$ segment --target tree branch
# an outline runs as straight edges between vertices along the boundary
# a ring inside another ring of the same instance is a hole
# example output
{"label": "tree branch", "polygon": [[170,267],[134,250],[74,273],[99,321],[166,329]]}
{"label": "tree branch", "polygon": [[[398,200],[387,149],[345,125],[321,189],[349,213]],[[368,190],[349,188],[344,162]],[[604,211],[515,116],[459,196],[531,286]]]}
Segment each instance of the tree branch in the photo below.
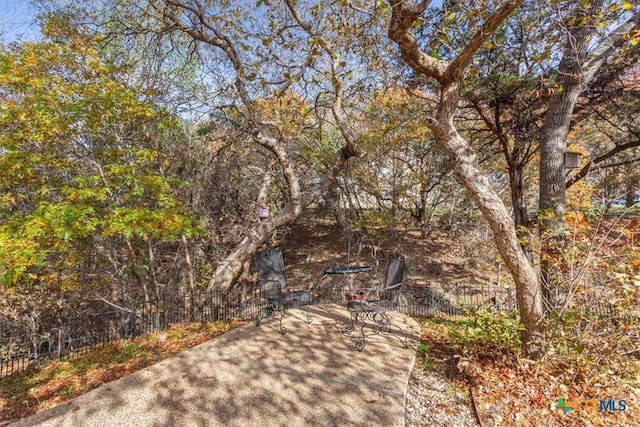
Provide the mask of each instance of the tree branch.
{"label": "tree branch", "polygon": [[586,82],[590,81],[593,76],[608,56],[612,54],[615,49],[620,47],[624,42],[625,44],[624,36],[640,28],[640,13],[636,13],[628,20],[622,24],[604,38],[591,54],[589,59],[582,65],[583,75]]}
{"label": "tree branch", "polygon": [[302,207],[300,183],[295,168],[282,144],[275,138],[267,136],[260,132],[256,132],[254,136],[255,142],[269,150],[277,158],[279,163],[282,167],[282,171],[288,186],[290,199],[289,202],[294,212],[300,212]]}
{"label": "tree branch", "polygon": [[[244,65],[241,60],[236,49],[228,38],[211,25],[203,11],[187,5],[182,2],[171,0],[166,0],[167,4],[174,8],[166,8],[163,12],[164,14],[176,28],[194,39],[218,48],[223,51],[231,63],[236,73],[234,85],[241,99],[247,108],[251,111],[253,104],[244,80],[246,76]],[[212,32],[213,37],[201,30],[187,24],[183,22],[173,9],[182,9],[191,13],[197,20],[201,28],[205,28]]]}
{"label": "tree branch", "polygon": [[575,174],[566,182],[566,187],[567,189],[585,177],[590,171],[594,170],[601,169],[633,163],[639,159],[633,159],[613,164],[603,165],[598,165],[601,163],[619,153],[627,149],[640,146],[640,139],[633,141],[618,145],[607,152],[589,161]]}
{"label": "tree branch", "polygon": [[389,2],[392,9],[392,14],[389,26],[388,34],[391,40],[395,41],[399,46],[402,58],[409,66],[417,72],[441,81],[447,69],[448,61],[439,60],[426,54],[420,50],[417,43],[415,33],[411,30],[414,24],[429,5],[430,1],[426,0],[418,4],[404,0],[390,0]]}
{"label": "tree branch", "polygon": [[331,105],[332,114],[337,124],[346,145],[345,149],[345,153],[349,157],[358,155],[357,147],[355,143],[355,139],[349,130],[347,118],[342,106],[344,98],[344,82],[339,76],[339,72],[337,65],[339,56],[322,35],[315,31],[310,23],[301,17],[295,7],[294,1],[290,0],[286,0],[285,3],[295,21],[313,40],[317,41],[319,45],[328,55],[331,71],[331,80],[335,93],[335,98]]}
{"label": "tree branch", "polygon": [[451,82],[459,80],[462,76],[467,66],[471,59],[484,43],[516,8],[524,1],[522,0],[508,0],[498,7],[497,11],[488,18],[465,47],[461,53],[450,63],[444,77],[444,82]]}

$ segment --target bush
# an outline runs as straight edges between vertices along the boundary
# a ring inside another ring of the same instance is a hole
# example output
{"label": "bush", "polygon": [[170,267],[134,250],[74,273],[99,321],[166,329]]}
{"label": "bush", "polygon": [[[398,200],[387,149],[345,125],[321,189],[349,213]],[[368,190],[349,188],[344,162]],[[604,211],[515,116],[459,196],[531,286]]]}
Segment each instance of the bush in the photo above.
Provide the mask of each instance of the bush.
{"label": "bush", "polygon": [[594,378],[601,376],[610,380],[615,377],[624,378],[632,378],[640,373],[640,351],[637,346],[637,337],[640,332],[638,318],[632,314],[624,311],[606,313],[590,312],[586,310],[570,310],[562,313],[555,313],[550,320],[549,334],[547,338],[548,350],[545,357],[547,365],[556,371],[558,375],[567,375],[572,378]]}
{"label": "bush", "polygon": [[504,354],[519,354],[522,349],[522,342],[521,338],[524,327],[519,321],[516,312],[495,312],[483,310],[479,310],[460,321],[450,331],[449,335],[454,342],[462,347],[462,353],[466,355],[487,356],[492,356],[497,353]]}

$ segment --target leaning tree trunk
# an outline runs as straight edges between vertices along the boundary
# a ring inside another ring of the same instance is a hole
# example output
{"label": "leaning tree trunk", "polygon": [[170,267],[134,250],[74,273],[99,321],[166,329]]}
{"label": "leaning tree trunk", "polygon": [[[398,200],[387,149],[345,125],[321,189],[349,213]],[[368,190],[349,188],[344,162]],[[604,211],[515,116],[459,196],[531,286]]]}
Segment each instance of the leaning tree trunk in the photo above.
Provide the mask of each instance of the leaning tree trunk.
{"label": "leaning tree trunk", "polygon": [[258,136],[259,143],[273,151],[278,159],[286,179],[289,183],[289,201],[286,206],[278,211],[269,219],[257,224],[244,238],[216,269],[207,287],[207,291],[216,290],[226,290],[230,289],[246,263],[251,257],[273,233],[278,227],[288,224],[296,220],[305,208],[327,191],[329,187],[343,167],[349,157],[358,155],[357,150],[347,144],[346,148],[338,152],[333,165],[325,174],[321,182],[303,193],[298,184],[298,180],[293,164],[289,161],[285,148],[275,140],[262,136]]}
{"label": "leaning tree trunk", "polygon": [[403,60],[416,72],[436,79],[440,85],[440,99],[436,118],[427,118],[429,127],[433,131],[439,146],[449,157],[454,167],[454,172],[458,180],[466,189],[492,228],[496,245],[515,282],[521,320],[525,328],[525,344],[527,353],[533,357],[540,357],[544,351],[544,318],[537,274],[520,247],[510,213],[485,176],[475,165],[475,157],[469,144],[458,134],[453,121],[458,106],[459,94],[459,85],[463,78],[465,70],[472,57],[488,38],[522,1],[518,0],[506,1],[500,3],[494,13],[488,16],[484,22],[468,43],[452,61],[443,61],[428,55],[420,50],[413,29],[416,22],[425,10],[429,2],[415,3],[411,1],[388,1],[392,9],[392,15],[389,28],[389,37],[398,44]]}
{"label": "leaning tree trunk", "polygon": [[301,214],[301,209],[296,209],[288,206],[270,219],[259,223],[252,229],[236,247],[234,251],[225,258],[221,265],[217,267],[207,287],[207,291],[214,290],[225,290],[230,288],[233,284],[238,275],[242,272],[247,261],[263,244],[273,233],[278,227],[294,221]]}
{"label": "leaning tree trunk", "polygon": [[458,133],[453,123],[453,114],[456,109],[458,97],[458,85],[455,83],[443,88],[437,119],[431,121],[430,126],[434,133],[438,144],[452,161],[456,178],[465,188],[491,227],[497,248],[516,284],[516,294],[522,323],[525,327],[524,341],[527,347],[527,353],[533,357],[539,357],[544,351],[544,315],[538,277],[529,260],[521,248],[511,214],[484,174],[475,165],[475,156],[470,146]]}

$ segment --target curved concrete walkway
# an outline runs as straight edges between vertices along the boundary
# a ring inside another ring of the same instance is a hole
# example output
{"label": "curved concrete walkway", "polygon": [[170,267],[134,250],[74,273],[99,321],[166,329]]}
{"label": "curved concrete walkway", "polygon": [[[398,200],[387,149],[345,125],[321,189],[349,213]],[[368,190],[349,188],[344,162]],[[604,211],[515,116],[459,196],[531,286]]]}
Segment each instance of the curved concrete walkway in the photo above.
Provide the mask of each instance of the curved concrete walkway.
{"label": "curved concrete walkway", "polygon": [[368,338],[363,352],[355,351],[354,339],[341,333],[349,318],[345,307],[335,305],[311,307],[312,325],[304,322],[304,312],[291,309],[283,322],[288,331],[284,336],[278,333],[278,322],[274,319],[264,320],[260,327],[246,325],[122,379],[112,382],[52,409],[16,422],[11,426],[98,426],[102,427],[123,426],[335,426],[359,425],[404,426],[406,392],[419,338],[419,327],[412,318],[392,312],[390,318],[406,330],[410,342],[407,350],[393,335],[376,335]]}

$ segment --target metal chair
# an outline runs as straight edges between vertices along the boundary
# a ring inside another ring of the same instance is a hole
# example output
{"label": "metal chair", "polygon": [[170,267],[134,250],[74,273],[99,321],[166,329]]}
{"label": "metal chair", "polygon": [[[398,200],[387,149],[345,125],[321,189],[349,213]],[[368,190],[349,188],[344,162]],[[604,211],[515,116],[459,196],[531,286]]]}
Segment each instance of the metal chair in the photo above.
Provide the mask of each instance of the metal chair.
{"label": "metal chair", "polygon": [[281,321],[289,308],[306,306],[306,322],[310,324],[313,322],[313,318],[309,315],[309,307],[312,302],[312,295],[307,291],[290,291],[287,286],[284,274],[285,270],[283,257],[281,251],[277,249],[268,249],[256,253],[253,258],[253,264],[254,268],[257,272],[257,279],[262,297],[268,301],[268,304],[260,311],[256,317],[256,326],[259,326],[263,319],[273,317],[278,313],[280,314],[279,325],[280,333],[284,335],[287,331]]}
{"label": "metal chair", "polygon": [[[404,347],[408,348],[408,340],[405,332],[391,321],[386,312],[394,310],[400,297],[400,292],[407,270],[406,260],[404,256],[396,253],[389,261],[384,286],[377,288],[363,288],[350,292],[345,295],[347,299],[347,308],[350,314],[351,321],[344,332],[351,335],[356,328],[360,328],[360,336],[356,342],[356,349],[361,352],[366,344],[366,338],[371,335],[392,333],[396,330],[402,333],[402,337],[398,334],[394,334],[402,343]],[[368,325],[371,329],[370,334],[364,331]]]}

